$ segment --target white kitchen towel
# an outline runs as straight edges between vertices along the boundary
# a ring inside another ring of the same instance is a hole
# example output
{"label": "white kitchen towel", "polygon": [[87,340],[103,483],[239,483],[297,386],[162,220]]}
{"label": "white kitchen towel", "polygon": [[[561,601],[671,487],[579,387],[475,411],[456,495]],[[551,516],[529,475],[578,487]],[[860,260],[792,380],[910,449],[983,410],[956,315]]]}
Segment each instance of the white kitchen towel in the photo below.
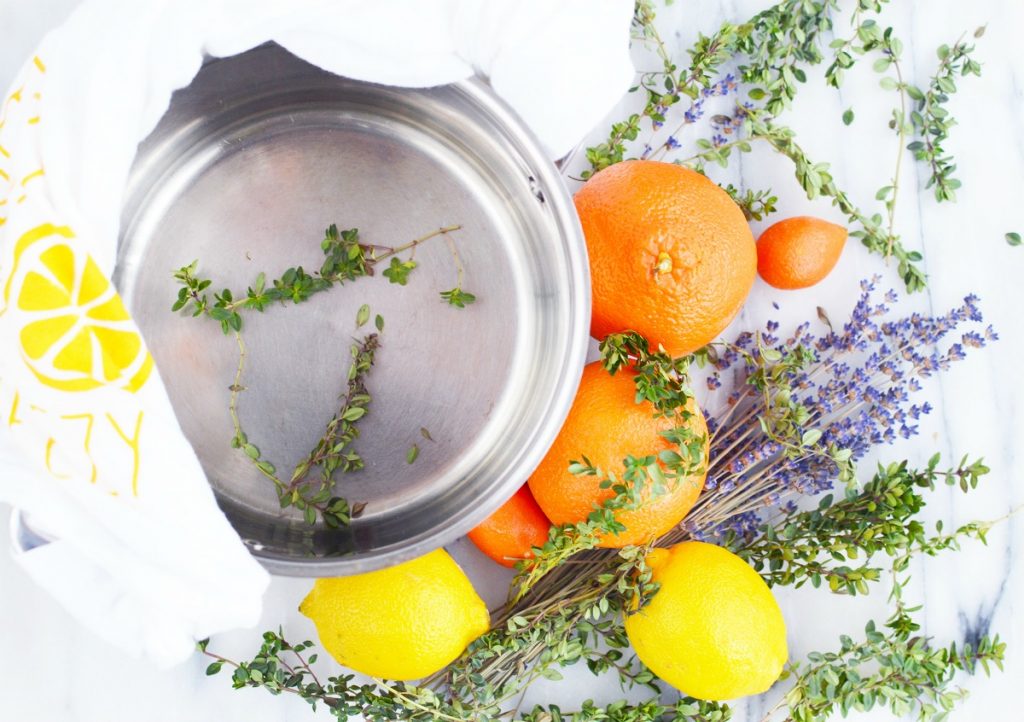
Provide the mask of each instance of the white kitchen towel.
{"label": "white kitchen towel", "polygon": [[23,566],[80,620],[116,645],[165,665],[186,659],[198,637],[257,623],[268,576],[250,556],[217,507],[197,459],[182,434],[146,346],[109,279],[114,269],[122,196],[137,144],[157,125],[174,89],[187,85],[207,55],[229,56],[271,40],[329,71],[365,80],[404,86],[433,86],[480,74],[520,113],[555,159],[568,152],[626,90],[633,76],[628,50],[632,0],[376,0],[85,0],[64,26],[48,34],[0,104],[0,500],[17,505],[58,540],[18,556]]}

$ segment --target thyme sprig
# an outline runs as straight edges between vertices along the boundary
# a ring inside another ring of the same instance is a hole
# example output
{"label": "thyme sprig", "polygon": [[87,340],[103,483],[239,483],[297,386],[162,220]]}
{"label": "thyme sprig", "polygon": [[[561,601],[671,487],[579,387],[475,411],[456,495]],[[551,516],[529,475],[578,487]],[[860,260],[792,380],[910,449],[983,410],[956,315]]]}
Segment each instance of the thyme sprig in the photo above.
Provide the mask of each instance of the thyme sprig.
{"label": "thyme sprig", "polygon": [[[895,35],[892,27],[883,28],[873,19],[862,19],[863,12],[869,6],[876,12],[881,12],[881,3],[876,0],[860,0],[850,22],[855,31],[853,36],[846,40],[837,40],[832,43],[835,53],[833,62],[825,72],[826,83],[836,88],[840,87],[846,70],[854,65],[853,55],[864,56],[874,53],[878,55],[872,66],[874,72],[884,74],[880,81],[882,89],[896,91],[899,103],[893,110],[888,126],[897,133],[894,171],[890,182],[877,191],[874,199],[884,202],[888,221],[885,247],[882,255],[887,258],[894,254],[897,237],[895,233],[895,212],[900,185],[901,170],[907,138],[913,131],[908,116],[908,106],[910,97],[915,95],[916,89],[906,81],[901,62],[904,43]],[[849,125],[853,119],[852,109],[844,113],[844,124]]]}
{"label": "thyme sprig", "polygon": [[[613,124],[607,140],[585,150],[590,168],[581,173],[583,180],[600,170],[624,159],[627,151],[627,142],[636,140],[640,134],[643,120],[648,118],[657,130],[665,121],[668,110],[685,98],[695,99],[702,88],[708,88],[716,69],[731,57],[740,29],[727,23],[711,36],[700,35],[689,54],[689,66],[681,73],[667,51],[654,22],[655,12],[651,0],[637,0],[633,24],[639,38],[654,45],[663,65],[663,71],[641,74],[640,82],[632,91],[642,88],[648,98],[641,111]],[[660,80],[662,87],[653,85]]]}
{"label": "thyme sprig", "polygon": [[832,51],[832,61],[825,71],[826,82],[831,86],[837,88],[841,86],[846,74],[856,63],[858,59],[863,57],[876,47],[879,33],[879,27],[875,18],[868,17],[868,13],[880,14],[890,0],[858,0],[850,17],[851,36],[844,38],[837,37],[828,45]]}
{"label": "thyme sprig", "polygon": [[757,14],[743,25],[751,27],[749,32],[739,34],[735,53],[740,59],[739,69],[741,81],[751,87],[748,94],[752,100],[762,102],[767,113],[775,117],[791,105],[798,92],[798,85],[807,82],[805,67],[819,64],[824,58],[821,48],[823,35],[832,29],[831,13],[839,10],[838,0],[808,2],[804,0],[783,0]]}
{"label": "thyme sprig", "polygon": [[[957,90],[956,77],[980,76],[982,66],[970,56],[976,49],[971,45],[967,45],[962,38],[951,46],[942,44],[937,50],[939,66],[925,90],[913,89],[912,96],[918,105],[909,116],[920,137],[908,146],[918,160],[928,165],[930,175],[925,187],[933,187],[936,201],[955,201],[955,192],[962,184],[953,175],[956,169],[955,160],[944,150],[943,145],[949,136],[949,129],[957,123],[945,106]],[[974,31],[973,38],[981,38],[986,28],[982,27]]]}
{"label": "thyme sprig", "polygon": [[946,718],[956,704],[967,696],[967,692],[953,684],[956,673],[974,674],[979,666],[988,674],[992,666],[1001,669],[1006,645],[997,637],[983,637],[976,645],[966,644],[958,648],[957,643],[936,647],[925,638],[897,632],[883,633],[873,620],[866,625],[863,639],[856,642],[844,634],[838,652],[810,652],[807,664],[790,666],[789,673],[795,680],[784,699],[764,720],[782,719],[797,722],[812,722],[830,717],[837,711],[845,716],[850,710],[865,711],[877,707],[888,707],[895,717],[904,718],[911,714],[921,722]]}
{"label": "thyme sprig", "polygon": [[[235,336],[239,346],[239,360],[234,383],[231,387],[230,410],[234,431],[231,443],[232,448],[240,449],[263,476],[273,483],[281,508],[293,507],[301,511],[307,524],[314,525],[319,516],[328,527],[337,528],[348,524],[364,510],[365,503],[350,504],[346,499],[333,493],[336,473],[358,471],[364,467],[364,460],[351,445],[359,435],[358,423],[367,413],[371,398],[365,386],[365,379],[372,367],[379,344],[378,333],[369,333],[351,344],[346,390],[341,399],[340,407],[326,426],[324,433],[307,456],[296,466],[287,481],[279,475],[276,466],[265,458],[243,429],[238,410],[239,395],[246,388],[241,384],[246,352],[241,333],[236,331]],[[321,473],[317,476],[312,475],[318,467]]]}
{"label": "thyme sprig", "polygon": [[728,704],[684,698],[674,703],[667,703],[654,699],[632,704],[623,699],[605,706],[599,706],[591,700],[586,700],[579,710],[563,711],[558,705],[536,706],[521,718],[523,722],[725,722],[733,717]]}
{"label": "thyme sprig", "polygon": [[773,194],[771,189],[760,190],[748,189],[739,189],[730,183],[723,188],[741,209],[747,221],[760,221],[777,211],[776,204],[779,198]]}
{"label": "thyme sprig", "polygon": [[[900,64],[902,45],[891,27],[883,29],[874,19],[859,21],[866,4],[873,4],[873,0],[860,0],[852,20],[856,32],[851,39],[832,42],[836,57],[826,72],[826,81],[837,89],[841,84],[844,71],[853,65],[853,54],[864,56],[876,50],[880,55],[873,64],[874,71],[883,73],[892,68],[895,77],[882,77],[882,89],[895,90],[899,95],[899,106],[894,110],[890,125],[899,135],[894,173],[891,183],[879,190],[875,199],[885,201],[889,217],[889,236],[893,239],[894,209],[899,186],[900,170],[905,148],[913,152],[914,157],[928,167],[929,177],[924,188],[934,188],[935,197],[938,202],[955,200],[955,191],[961,184],[953,175],[956,168],[953,158],[945,154],[942,145],[955,121],[944,106],[957,89],[955,78],[981,74],[981,65],[970,56],[976,48],[965,43],[962,36],[953,46],[941,45],[937,50],[939,65],[926,88],[922,89],[906,80]],[[985,27],[975,30],[974,37],[979,39],[984,33]],[[918,137],[907,145],[906,138],[914,133]],[[912,110],[908,108],[911,101],[915,104]]]}
{"label": "thyme sprig", "polygon": [[[303,509],[299,504],[327,503],[326,510],[321,509],[321,516],[327,525],[333,527],[344,525],[348,521],[338,513],[346,510],[342,500],[331,495],[335,472],[347,473],[364,468],[364,460],[351,445],[359,435],[358,422],[367,414],[371,397],[365,386],[365,378],[374,363],[374,357],[380,343],[377,333],[370,333],[350,346],[350,364],[347,376],[347,387],[339,409],[328,423],[323,435],[306,458],[297,465],[286,487],[277,487],[282,508],[293,505]],[[351,507],[351,515],[357,518],[366,505],[359,502]],[[310,478],[311,470],[320,467],[320,477],[315,481]],[[310,513],[306,511],[306,521],[311,524]]]}
{"label": "thyme sprig", "polygon": [[[418,265],[413,256],[418,246],[441,235],[446,238],[457,272],[456,288],[440,293],[441,299],[450,305],[462,308],[476,300],[474,295],[463,291],[464,267],[455,245],[447,235],[461,229],[461,225],[450,225],[442,227],[395,247],[362,243],[357,229],[339,230],[335,223],[326,229],[321,244],[324,260],[319,270],[311,274],[301,266],[290,267],[268,285],[266,273],[261,272],[243,294],[226,288],[210,297],[208,290],[213,283],[210,279],[197,276],[198,260],[175,271],[174,278],[181,286],[171,311],[187,310],[195,317],[204,316],[220,323],[225,335],[242,329],[242,311],[263,311],[273,303],[300,304],[316,294],[357,279],[374,275],[377,266],[387,259],[390,265],[381,274],[394,284],[406,286],[410,274]],[[409,252],[410,256],[403,261],[398,255]]]}
{"label": "thyme sprig", "polygon": [[[966,490],[976,488],[979,478],[990,471],[980,460],[969,463],[965,457],[956,469],[942,471],[937,468],[940,458],[936,453],[923,470],[911,471],[905,462],[878,469],[874,477],[858,491],[850,490],[837,502],[831,494],[822,497],[815,509],[803,511],[790,510],[762,526],[758,532],[745,538],[732,531],[723,542],[751,563],[770,585],[802,586],[808,582],[815,588],[825,583],[833,593],[868,594],[870,583],[882,580],[883,568],[872,564],[874,555],[884,553],[890,557],[905,557],[913,553],[933,554],[950,546],[960,537],[973,537],[984,541],[988,525],[976,522],[962,526],[951,536],[928,537],[924,525],[916,519],[926,503],[918,488],[934,489],[938,481]],[[848,564],[855,560],[859,562],[854,568]]]}
{"label": "thyme sprig", "polygon": [[250,661],[237,662],[207,650],[208,640],[199,641],[198,649],[213,660],[206,669],[206,674],[212,676],[220,673],[225,666],[231,669],[232,686],[236,689],[247,687],[261,688],[276,696],[285,692],[305,700],[315,711],[318,705],[324,705],[337,719],[346,720],[361,713],[368,720],[388,720],[401,719],[429,722],[440,720],[465,720],[474,719],[454,709],[431,690],[378,679],[368,683],[357,683],[352,675],[328,676],[322,682],[313,669],[318,655],[304,655],[314,644],[310,641],[293,644],[287,641],[280,630],[264,632],[262,646]]}
{"label": "thyme sprig", "polygon": [[446,234],[445,239],[453,259],[457,274],[456,286],[449,290],[440,293],[441,300],[450,305],[458,308],[462,308],[475,302],[476,296],[463,290],[465,270],[453,240]]}

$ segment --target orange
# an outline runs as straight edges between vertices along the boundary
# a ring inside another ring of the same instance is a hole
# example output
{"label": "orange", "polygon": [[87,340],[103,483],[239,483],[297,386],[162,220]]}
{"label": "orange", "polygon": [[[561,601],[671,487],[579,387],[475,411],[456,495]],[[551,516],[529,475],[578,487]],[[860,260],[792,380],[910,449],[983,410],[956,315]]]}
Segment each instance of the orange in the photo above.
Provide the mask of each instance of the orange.
{"label": "orange", "polygon": [[812,216],[800,216],[781,220],[763,231],[757,242],[758,272],[763,280],[773,287],[781,289],[800,289],[815,285],[827,276],[835,266],[843,249],[848,234],[846,228]]}
{"label": "orange", "polygon": [[511,498],[481,524],[468,534],[469,539],[485,554],[498,563],[512,568],[518,560],[532,557],[532,546],[540,547],[546,542],[551,523],[537,504],[527,485],[523,485]]}
{"label": "orange", "polygon": [[[630,455],[642,457],[674,447],[659,434],[677,424],[673,418],[653,418],[654,408],[647,402],[635,404],[634,372],[622,370],[612,377],[597,361],[585,367],[579,390],[563,426],[550,449],[529,480],[529,486],[539,506],[553,523],[558,525],[583,521],[601,503],[615,494],[612,490],[599,487],[604,476],[581,476],[570,473],[568,467],[571,460],[581,461],[584,455],[606,475],[613,472],[621,480],[624,458]],[[687,423],[692,431],[704,438],[704,462],[701,473],[677,481],[663,494],[653,495],[647,490],[639,507],[632,510],[617,510],[614,517],[627,528],[617,535],[604,537],[598,545],[615,548],[648,542],[666,533],[681,521],[693,506],[703,486],[707,455],[707,426],[700,410],[692,400],[687,410],[692,413]]]}
{"label": "orange", "polygon": [[633,329],[676,356],[694,352],[715,338],[739,312],[754,282],[757,260],[753,236],[742,212],[725,191],[701,174],[673,164],[655,161],[624,161],[598,172],[576,193],[575,202],[589,251],[592,285],[592,335],[601,340],[610,333]]}

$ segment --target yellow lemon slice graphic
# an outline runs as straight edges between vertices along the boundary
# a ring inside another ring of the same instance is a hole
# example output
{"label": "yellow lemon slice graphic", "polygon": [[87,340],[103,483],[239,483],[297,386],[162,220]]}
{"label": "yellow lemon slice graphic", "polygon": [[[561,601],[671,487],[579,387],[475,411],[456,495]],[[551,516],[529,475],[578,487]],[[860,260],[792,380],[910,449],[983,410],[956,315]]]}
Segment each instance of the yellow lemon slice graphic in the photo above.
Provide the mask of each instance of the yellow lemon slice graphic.
{"label": "yellow lemon slice graphic", "polygon": [[21,282],[16,293],[16,305],[23,322],[19,335],[24,360],[39,381],[50,387],[66,391],[87,391],[111,385],[134,393],[145,383],[152,369],[153,363],[116,290],[87,254],[78,253],[67,243],[59,241],[52,244],[34,244],[29,248],[19,248],[18,265],[22,271]]}

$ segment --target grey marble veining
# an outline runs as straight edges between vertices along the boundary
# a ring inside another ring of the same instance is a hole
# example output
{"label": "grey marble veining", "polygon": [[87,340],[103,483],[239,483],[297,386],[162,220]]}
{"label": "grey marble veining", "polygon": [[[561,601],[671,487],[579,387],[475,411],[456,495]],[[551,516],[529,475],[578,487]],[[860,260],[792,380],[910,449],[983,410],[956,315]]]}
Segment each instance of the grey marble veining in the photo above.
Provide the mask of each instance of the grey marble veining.
{"label": "grey marble veining", "polygon": [[[897,227],[908,247],[924,251],[930,289],[902,303],[908,309],[943,312],[972,290],[980,295],[987,322],[994,324],[1002,339],[927,384],[927,398],[937,410],[922,420],[920,436],[878,451],[879,461],[905,457],[920,463],[936,451],[953,460],[966,453],[983,456],[992,470],[980,489],[966,496],[949,488],[934,493],[927,518],[956,525],[974,519],[997,519],[1024,503],[1024,392],[1019,361],[1024,355],[1024,325],[1021,321],[1024,248],[1010,248],[1002,238],[1008,230],[1024,231],[1024,64],[1017,39],[1024,24],[1024,4],[1018,0],[921,0],[894,4],[887,15],[906,43],[907,73],[920,83],[935,69],[935,47],[987,22],[988,30],[978,46],[984,77],[967,79],[949,106],[959,121],[948,144],[964,184],[957,203],[938,205],[922,185],[926,175],[919,165],[904,158]],[[329,717],[322,709],[315,717],[303,702],[254,690],[231,691],[225,679],[206,679],[201,658],[166,672],[124,658],[77,627],[66,612],[33,585],[8,556],[6,510],[0,509],[0,662],[0,719],[22,722],[108,722],[122,720],[213,722],[290,722]],[[988,546],[969,542],[961,552],[916,562],[909,599],[924,603],[924,631],[938,642],[969,641],[996,631],[1009,643],[1006,673],[963,680],[971,695],[952,717],[963,721],[1012,722],[1021,718],[1016,693],[1024,673],[1024,629],[1019,608],[1024,595],[1024,517],[1015,516],[991,529]],[[886,126],[894,98],[882,92],[869,68],[852,72],[840,93],[824,87],[817,70],[786,119],[811,157],[830,162],[837,181],[861,206],[875,209],[875,189],[889,183],[895,159],[895,136]],[[823,306],[834,320],[842,319],[853,304],[859,279],[880,272],[886,285],[899,286],[894,273],[851,241],[836,272],[816,288],[798,292],[777,292],[759,282],[731,331],[759,326],[770,317],[792,326]],[[885,615],[882,594],[852,599],[804,589],[779,591],[793,657],[835,646],[839,632],[858,633],[867,619]],[[6,87],[17,65],[46,29],[63,19],[76,0],[0,0],[0,86]],[[759,150],[712,177],[754,188],[772,187],[780,198],[780,216],[808,213],[840,220],[827,201],[807,202],[783,159]],[[660,13],[670,47],[688,47],[698,32],[711,33],[723,19],[740,20],[768,3],[749,0],[679,0]],[[567,670],[568,683],[543,682],[532,689],[525,702],[557,703],[570,710],[587,697],[604,702],[622,696],[613,681],[595,680],[584,668]],[[275,579],[268,594],[262,625],[282,625],[295,638],[312,638],[315,630],[295,609],[309,585],[303,580]],[[463,540],[450,548],[492,605],[501,601],[508,576]],[[241,630],[216,639],[218,650],[241,656],[255,649],[259,630]],[[773,693],[737,703],[737,721],[757,722],[778,697]],[[707,129],[700,125],[679,135],[685,149]],[[839,117],[850,106],[857,115],[852,127],[844,128]],[[876,711],[856,719],[889,720],[888,713]],[[599,126],[591,141],[607,132]]]}

